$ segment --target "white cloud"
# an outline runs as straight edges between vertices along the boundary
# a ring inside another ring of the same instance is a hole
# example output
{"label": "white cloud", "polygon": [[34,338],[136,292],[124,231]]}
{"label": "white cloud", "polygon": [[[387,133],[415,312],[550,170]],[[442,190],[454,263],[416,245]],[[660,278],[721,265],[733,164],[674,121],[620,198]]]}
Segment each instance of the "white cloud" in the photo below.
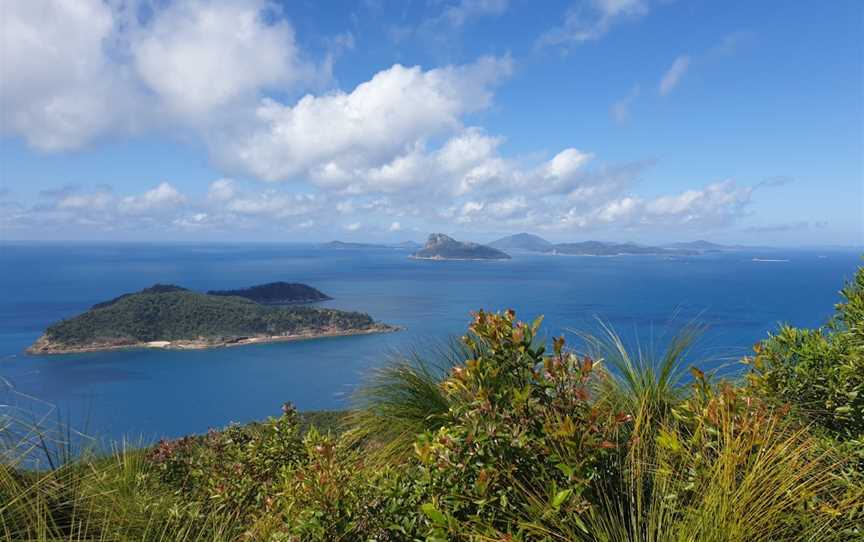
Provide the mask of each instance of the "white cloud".
{"label": "white cloud", "polygon": [[223,178],[215,181],[210,184],[208,192],[208,199],[219,202],[224,202],[232,200],[237,193],[235,182],[231,179]]}
{"label": "white cloud", "polygon": [[594,220],[605,223],[612,223],[622,226],[672,226],[716,227],[730,223],[740,216],[750,201],[752,194],[752,187],[739,187],[732,179],[710,184],[699,190],[688,190],[678,194],[663,196],[647,200],[634,196],[628,196],[612,200],[588,216],[588,221]]}
{"label": "white cloud", "polygon": [[73,2],[56,2],[48,0],[31,0],[4,3],[0,36],[3,58],[0,69],[3,87],[1,106],[6,119],[0,130],[23,137],[31,146],[46,151],[70,150],[116,126],[120,122],[114,116],[112,109],[128,107],[129,88],[124,73],[115,69],[105,52],[105,43],[115,30],[115,22],[108,6],[100,0],[80,0]]}
{"label": "white cloud", "polygon": [[505,12],[508,7],[508,0],[460,0],[458,4],[450,6],[443,11],[442,16],[452,27],[461,27],[470,19],[481,16],[490,15],[499,15]]}
{"label": "white cloud", "polygon": [[127,196],[120,201],[119,207],[122,212],[132,214],[144,214],[152,211],[161,212],[177,208],[185,203],[186,199],[174,186],[163,182],[156,187],[138,196]]}
{"label": "white cloud", "polygon": [[174,186],[166,182],[162,182],[156,187],[138,196],[128,196],[122,199],[119,203],[119,209],[123,212],[131,214],[142,214],[154,211],[160,212],[176,208],[184,204],[186,199]]}
{"label": "white cloud", "polygon": [[[51,203],[27,208],[14,201],[2,201],[2,208],[6,214],[0,222],[8,229],[35,226],[65,232],[74,226],[96,232],[129,231],[138,234],[148,231],[207,232],[272,231],[361,231],[369,224],[379,224],[372,229],[381,233],[445,228],[468,224],[477,229],[546,231],[562,235],[583,236],[593,232],[646,232],[653,231],[700,232],[729,226],[747,216],[754,188],[740,186],[730,179],[698,188],[648,199],[628,192],[641,169],[633,165],[615,168],[603,167],[589,173],[577,168],[578,181],[569,192],[560,193],[526,190],[521,183],[538,184],[555,159],[551,159],[533,168],[511,172],[510,180],[486,190],[476,190],[463,196],[419,197],[414,189],[387,197],[364,195],[336,198],[320,194],[289,192],[274,188],[251,185],[242,190],[232,181],[230,193],[220,191],[228,185],[225,179],[214,181],[208,194],[199,198],[189,197],[167,182],[143,193],[117,196],[107,187],[89,191],[71,188],[46,195]],[[226,197],[212,197],[215,190]]]}
{"label": "white cloud", "polygon": [[619,124],[623,124],[629,120],[631,104],[637,99],[641,91],[640,85],[636,85],[625,97],[615,102],[611,108],[610,112],[614,121]]}
{"label": "white cloud", "polygon": [[575,4],[569,8],[565,14],[563,25],[551,29],[540,36],[536,43],[537,48],[560,45],[577,45],[584,42],[598,39],[605,35],[614,25],[626,20],[638,18],[648,13],[649,9],[647,0],[594,0]]}
{"label": "white cloud", "polygon": [[[511,72],[511,59],[486,57],[472,64],[439,68],[425,71],[418,67],[394,66],[377,74],[348,93],[339,91],[320,96],[307,95],[291,107],[270,99],[263,100],[256,110],[256,122],[248,130],[222,134],[214,151],[219,160],[265,180],[285,180],[308,174],[316,183],[326,186],[345,187],[357,169],[381,168],[381,180],[386,183],[409,163],[390,163],[407,149],[420,145],[426,139],[459,130],[462,115],[488,107],[492,99],[491,86]],[[389,163],[391,170],[383,170]]]}
{"label": "white cloud", "polygon": [[265,22],[262,11],[267,5],[263,0],[212,2],[195,0],[174,3],[156,13],[152,22],[140,30],[140,39],[135,40],[132,46],[136,69],[142,80],[170,110],[183,114],[201,114],[247,95],[255,96],[262,89],[288,86],[295,81],[309,77],[310,69],[301,63],[292,28],[287,21]]}
{"label": "white cloud", "polygon": [[106,209],[113,203],[114,197],[110,192],[96,192],[87,194],[71,194],[60,199],[56,205],[58,209],[67,210],[102,210]]}
{"label": "white cloud", "polygon": [[289,218],[306,215],[321,211],[324,198],[311,194],[298,194],[282,193],[269,190],[258,194],[247,194],[230,201],[225,208],[228,212],[254,217],[261,217],[279,220]]}
{"label": "white cloud", "polygon": [[[281,16],[279,9],[265,0],[184,1],[148,4],[153,16],[142,23],[138,16],[140,3],[96,0],[29,0],[4,3],[0,46],[4,52],[0,70],[3,83],[2,110],[10,113],[0,129],[5,134],[22,137],[30,146],[45,151],[74,150],[112,134],[128,135],[168,127],[206,131],[220,122],[235,123],[253,109],[258,98],[269,88],[284,92],[300,86],[319,85],[330,77],[332,54],[319,66],[304,60],[296,44],[291,24]],[[334,38],[334,47],[343,49],[351,44],[345,36]]]}
{"label": "white cloud", "polygon": [[676,87],[688,69],[690,64],[690,57],[686,55],[681,55],[675,59],[670,67],[665,73],[662,78],[659,85],[659,91],[661,95],[666,95]]}

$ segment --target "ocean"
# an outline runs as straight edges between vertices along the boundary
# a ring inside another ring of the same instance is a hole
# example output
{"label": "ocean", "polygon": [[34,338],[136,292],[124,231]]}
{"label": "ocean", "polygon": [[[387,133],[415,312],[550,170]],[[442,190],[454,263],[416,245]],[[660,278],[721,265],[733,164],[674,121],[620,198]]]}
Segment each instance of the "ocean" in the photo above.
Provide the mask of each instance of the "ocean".
{"label": "ocean", "polygon": [[[753,249],[675,258],[655,256],[584,257],[514,253],[511,261],[429,261],[408,259],[408,251],[393,249],[327,249],[309,244],[207,244],[7,243],[0,246],[0,379],[0,403],[53,419],[60,418],[77,430],[111,440],[124,438],[148,442],[278,415],[282,402],[291,401],[302,410],[333,409],[349,406],[352,391],[370,370],[404,351],[428,351],[465,332],[472,311],[514,309],[523,321],[543,315],[546,336],[564,334],[572,344],[578,343],[578,332],[599,332],[599,321],[607,323],[629,342],[647,351],[660,349],[673,333],[694,319],[707,327],[691,357],[692,364],[729,373],[741,370],[737,361],[782,321],[797,326],[819,326],[831,316],[843,281],[851,278],[860,262],[860,253],[840,250]],[[280,280],[306,283],[335,298],[320,305],[367,312],[378,320],[406,328],[396,333],[190,351],[133,350],[41,357],[22,353],[50,323],[80,313],[92,304],[157,283],[171,283],[197,290],[236,288]]]}

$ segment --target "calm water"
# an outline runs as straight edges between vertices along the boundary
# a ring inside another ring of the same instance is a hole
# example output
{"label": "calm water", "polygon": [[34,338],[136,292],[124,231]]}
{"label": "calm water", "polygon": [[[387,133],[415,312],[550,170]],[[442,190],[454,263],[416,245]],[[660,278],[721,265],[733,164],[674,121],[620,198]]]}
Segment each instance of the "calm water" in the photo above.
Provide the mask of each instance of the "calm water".
{"label": "calm water", "polygon": [[[830,316],[843,280],[851,277],[860,261],[857,253],[834,251],[746,251],[678,259],[655,257],[558,257],[524,254],[506,262],[442,262],[409,260],[404,250],[329,250],[300,245],[9,244],[0,246],[0,375],[18,390],[54,405],[73,425],[110,438],[176,436],[277,414],[282,401],[291,400],[302,410],[344,407],[353,387],[369,369],[386,361],[387,352],[440,341],[464,332],[471,310],[515,308],[524,320],[544,314],[546,332],[558,334],[569,329],[596,329],[595,316],[610,322],[620,333],[645,345],[661,344],[670,331],[696,316],[710,327],[698,350],[715,367],[748,352],[751,345],[782,321],[801,326],[817,326]],[[232,288],[279,280],[305,282],[336,298],[323,306],[367,311],[376,319],[408,328],[400,333],[198,351],[128,351],[45,357],[26,356],[22,352],[50,322],[85,311],[91,304],[159,282],[172,283],[199,290]],[[785,258],[789,262],[753,262],[752,257]]]}

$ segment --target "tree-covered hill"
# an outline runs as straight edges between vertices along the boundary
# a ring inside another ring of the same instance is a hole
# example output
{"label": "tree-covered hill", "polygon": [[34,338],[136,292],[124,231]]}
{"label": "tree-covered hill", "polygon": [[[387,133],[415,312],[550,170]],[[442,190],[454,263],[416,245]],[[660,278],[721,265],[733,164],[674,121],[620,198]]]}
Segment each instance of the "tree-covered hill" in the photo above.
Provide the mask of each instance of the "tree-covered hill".
{"label": "tree-covered hill", "polygon": [[322,292],[306,284],[282,282],[273,282],[242,289],[228,290],[212,290],[207,292],[208,295],[219,296],[233,296],[242,297],[263,304],[269,304],[278,305],[322,301],[332,299]]}
{"label": "tree-covered hill", "polygon": [[368,314],[310,307],[287,307],[265,306],[243,298],[208,295],[184,290],[173,290],[160,293],[146,291],[124,296],[107,305],[98,306],[82,314],[52,325],[45,331],[45,338],[56,348],[104,344],[109,345],[131,344],[153,341],[194,340],[205,339],[223,342],[246,337],[309,334],[371,329],[377,324]]}

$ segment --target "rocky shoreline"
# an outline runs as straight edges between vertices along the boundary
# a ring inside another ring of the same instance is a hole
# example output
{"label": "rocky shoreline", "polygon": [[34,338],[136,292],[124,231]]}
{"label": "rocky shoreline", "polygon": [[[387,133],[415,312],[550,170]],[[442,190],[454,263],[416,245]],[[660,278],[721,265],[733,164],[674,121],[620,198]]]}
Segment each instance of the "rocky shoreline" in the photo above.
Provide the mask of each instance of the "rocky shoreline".
{"label": "rocky shoreline", "polygon": [[73,346],[54,343],[44,334],[32,345],[24,351],[29,355],[56,355],[110,351],[115,350],[138,349],[198,350],[203,349],[242,346],[246,345],[307,340],[322,338],[396,332],[405,328],[384,324],[376,324],[368,328],[340,330],[327,330],[319,332],[310,332],[288,335],[240,337],[228,339],[208,339],[204,338],[164,341],[150,341],[144,342],[119,340],[101,343],[92,343],[87,345]]}

